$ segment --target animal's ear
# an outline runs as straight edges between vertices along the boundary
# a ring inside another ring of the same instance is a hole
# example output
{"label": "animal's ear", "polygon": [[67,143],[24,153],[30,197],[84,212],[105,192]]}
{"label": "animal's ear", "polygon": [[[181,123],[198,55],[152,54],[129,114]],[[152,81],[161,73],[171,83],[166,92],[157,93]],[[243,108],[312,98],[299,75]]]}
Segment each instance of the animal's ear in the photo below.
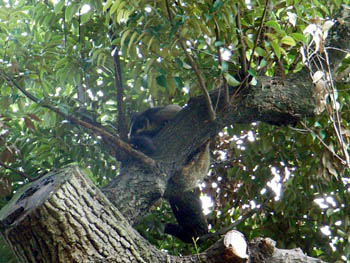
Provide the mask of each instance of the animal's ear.
{"label": "animal's ear", "polygon": [[157,118],[161,121],[167,121],[175,117],[178,112],[182,110],[182,107],[178,105],[174,104],[172,104],[165,106],[165,107],[157,112]]}
{"label": "animal's ear", "polygon": [[134,135],[143,131],[149,129],[150,125],[150,120],[145,116],[139,114],[133,119],[132,120],[133,134]]}

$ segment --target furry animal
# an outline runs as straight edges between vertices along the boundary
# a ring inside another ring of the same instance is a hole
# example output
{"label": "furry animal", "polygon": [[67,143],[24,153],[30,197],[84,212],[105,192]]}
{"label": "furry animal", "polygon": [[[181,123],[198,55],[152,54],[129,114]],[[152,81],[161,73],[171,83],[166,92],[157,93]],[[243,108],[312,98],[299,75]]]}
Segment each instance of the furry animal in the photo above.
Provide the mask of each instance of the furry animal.
{"label": "furry animal", "polygon": [[130,130],[128,135],[129,141],[135,148],[149,155],[153,153],[156,149],[152,139],[168,121],[174,118],[178,112],[182,109],[179,105],[172,104],[162,107],[157,107],[151,108],[139,113],[134,113],[131,117],[131,121]]}

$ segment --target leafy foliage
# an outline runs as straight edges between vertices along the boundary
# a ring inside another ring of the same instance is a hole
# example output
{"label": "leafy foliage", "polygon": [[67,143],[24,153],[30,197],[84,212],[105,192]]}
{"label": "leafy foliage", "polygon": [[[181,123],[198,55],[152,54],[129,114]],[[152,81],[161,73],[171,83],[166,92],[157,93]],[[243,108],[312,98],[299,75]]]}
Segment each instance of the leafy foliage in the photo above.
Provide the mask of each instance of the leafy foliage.
{"label": "leafy foliage", "polygon": [[[118,163],[100,143],[102,139],[91,132],[68,121],[44,106],[51,105],[63,113],[103,126],[115,134],[118,128],[116,124],[117,104],[114,83],[114,65],[112,53],[119,52],[125,88],[124,93],[125,112],[139,111],[153,105],[176,103],[182,105],[191,97],[201,93],[196,76],[180,43],[186,43],[186,51],[195,60],[209,91],[226,82],[233,85],[239,81],[235,78],[241,70],[240,51],[245,47],[245,54],[250,64],[249,73],[253,79],[259,74],[276,75],[290,74],[301,69],[300,47],[309,43],[311,39],[303,34],[303,30],[310,24],[333,16],[340,6],[350,2],[337,0],[330,1],[270,0],[266,7],[264,1],[205,0],[201,1],[94,1],[90,0],[74,1],[17,1],[0,1],[0,165],[0,196],[4,205],[14,191],[33,177],[73,162],[90,169],[92,178],[97,185],[103,185],[118,172]],[[318,256],[330,262],[349,262],[350,252],[349,170],[330,150],[341,156],[341,149],[328,114],[324,113],[314,118],[305,120],[295,128],[275,127],[260,123],[228,127],[216,140],[213,164],[210,175],[202,186],[202,194],[212,197],[213,205],[208,216],[213,232],[234,222],[254,208],[254,214],[236,226],[250,239],[259,236],[267,236],[277,241],[279,247],[289,248],[300,247],[311,256]],[[139,230],[159,247],[177,253],[185,253],[183,244],[169,238],[162,241],[161,229],[155,227],[171,214],[167,205],[157,208]],[[350,133],[350,106],[349,82],[339,81],[336,85],[341,118],[341,126],[347,146]],[[345,59],[339,72],[347,72],[350,59]],[[22,92],[20,88],[32,95],[37,101]],[[240,16],[241,30],[235,19]],[[321,229],[327,229],[329,233],[323,234]]]}

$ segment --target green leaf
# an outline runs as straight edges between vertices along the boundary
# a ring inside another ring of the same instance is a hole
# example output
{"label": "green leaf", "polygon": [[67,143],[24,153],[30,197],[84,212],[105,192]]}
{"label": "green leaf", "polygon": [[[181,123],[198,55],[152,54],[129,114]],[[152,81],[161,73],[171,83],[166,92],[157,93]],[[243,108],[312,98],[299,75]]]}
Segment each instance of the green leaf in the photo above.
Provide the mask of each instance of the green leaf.
{"label": "green leaf", "polygon": [[177,87],[177,88],[181,90],[184,85],[183,86],[183,82],[181,78],[179,77],[175,77],[174,79],[176,83]]}
{"label": "green leaf", "polygon": [[135,47],[134,40],[138,34],[136,31],[131,35],[131,36],[130,38],[128,47],[127,52],[128,56],[130,53],[130,49]]}
{"label": "green leaf", "polygon": [[72,2],[70,5],[66,7],[65,14],[65,19],[68,23],[69,22],[71,21],[73,17],[76,12],[77,5],[76,4],[72,4]]}
{"label": "green leaf", "polygon": [[329,217],[334,214],[334,209],[333,208],[329,208],[328,210],[327,208],[326,215]]}
{"label": "green leaf", "polygon": [[186,70],[192,69],[191,65],[187,64],[184,60],[182,63],[183,68],[188,69]]}
{"label": "green leaf", "polygon": [[235,87],[235,86],[239,86],[241,83],[233,77],[233,76],[226,72],[225,74],[224,72],[224,76],[226,80],[229,85]]}
{"label": "green leaf", "polygon": [[112,6],[113,7],[111,7],[109,12],[111,13],[109,14],[114,14],[118,8],[121,3],[121,1],[118,0],[114,1],[114,2]]}
{"label": "green leaf", "polygon": [[[124,43],[126,38],[131,31],[132,30],[125,30],[122,34],[121,40],[120,41],[121,45],[121,49],[125,48],[124,47]],[[116,44],[114,45],[118,44],[118,39],[115,39],[113,42],[113,44]]]}
{"label": "green leaf", "polygon": [[65,4],[65,0],[62,0],[58,2],[55,6],[55,14],[59,14],[62,10]]}
{"label": "green leaf", "polygon": [[164,75],[159,75],[161,76],[157,76],[156,79],[158,85],[166,88],[167,87],[167,83],[166,79]]}
{"label": "green leaf", "polygon": [[216,41],[215,43],[215,47],[220,47],[224,45],[225,44],[221,41]]}
{"label": "green leaf", "polygon": [[291,36],[297,41],[299,41],[303,43],[307,43],[307,38],[303,35],[305,34],[299,33],[292,33]]}
{"label": "green leaf", "polygon": [[215,2],[214,0],[214,4],[212,9],[211,12],[215,12],[217,9],[221,8],[224,4],[224,2],[220,0],[216,0]]}
{"label": "green leaf", "polygon": [[347,237],[347,234],[343,231],[339,229],[337,229],[337,234],[342,237]]}
{"label": "green leaf", "polygon": [[251,69],[248,70],[249,75],[250,75],[256,78],[257,77],[257,73],[255,68]]}
{"label": "green leaf", "polygon": [[225,62],[227,61],[222,61],[221,70],[222,73],[227,72],[229,68],[229,63]]}
{"label": "green leaf", "polygon": [[256,47],[255,51],[259,56],[264,57],[268,54],[267,53],[266,50],[265,50],[258,46],[259,47]]}
{"label": "green leaf", "polygon": [[285,35],[286,34],[284,30],[281,29],[280,24],[275,21],[269,20],[271,21],[266,22],[265,25],[265,26],[270,27],[274,29],[275,29],[276,32],[282,35]]}
{"label": "green leaf", "polygon": [[281,41],[282,43],[290,46],[295,46],[296,44],[296,43],[293,38],[289,36],[286,36],[282,38]]}
{"label": "green leaf", "polygon": [[105,12],[108,10],[111,5],[113,0],[107,0],[103,7],[102,11]]}
{"label": "green leaf", "polygon": [[270,43],[278,59],[280,59],[281,55],[281,49],[279,45],[278,41],[271,41]]}

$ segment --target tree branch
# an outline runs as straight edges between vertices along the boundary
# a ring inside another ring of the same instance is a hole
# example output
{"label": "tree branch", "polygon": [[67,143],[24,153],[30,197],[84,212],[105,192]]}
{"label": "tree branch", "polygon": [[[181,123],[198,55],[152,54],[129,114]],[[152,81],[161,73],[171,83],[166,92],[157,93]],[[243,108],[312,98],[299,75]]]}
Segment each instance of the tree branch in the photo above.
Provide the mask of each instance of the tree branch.
{"label": "tree branch", "polygon": [[30,182],[34,180],[34,179],[29,176],[25,173],[11,167],[7,165],[1,161],[0,162],[0,166],[4,167],[4,168],[9,170],[29,180]]}
{"label": "tree branch", "polygon": [[247,77],[248,73],[248,68],[246,54],[246,48],[243,35],[243,31],[241,23],[241,18],[239,5],[237,3],[236,5],[237,12],[236,19],[236,23],[238,28],[237,32],[240,43],[241,44],[239,49],[240,53],[240,55],[243,71],[245,77]]}
{"label": "tree branch", "polygon": [[[210,96],[206,87],[206,85],[203,77],[196,63],[192,57],[187,50],[187,49],[181,37],[177,32],[176,34],[177,38],[180,45],[185,55],[196,75],[201,89],[206,101],[209,119],[214,122],[215,118],[216,118],[215,113]],[[171,26],[173,26],[173,22],[169,5],[168,0],[165,0],[167,10],[169,19]]]}
{"label": "tree branch", "polygon": [[95,126],[87,122],[78,119],[72,116],[66,114],[61,111],[57,108],[51,105],[42,102],[37,98],[28,92],[23,88],[11,77],[7,75],[3,72],[0,72],[0,76],[4,78],[7,82],[19,90],[27,97],[34,102],[45,108],[46,108],[56,113],[65,119],[70,121],[83,127],[87,128],[104,137],[110,140],[125,153],[135,158],[143,163],[148,166],[152,167],[156,167],[156,163],[153,159],[138,151],[134,149],[127,143],[126,143],[118,137],[108,132],[102,128]]}
{"label": "tree branch", "polygon": [[126,141],[127,139],[127,126],[125,116],[124,107],[125,109],[123,97],[124,99],[124,89],[123,85],[121,68],[119,52],[117,46],[112,46],[112,47],[114,51],[113,57],[114,65],[114,79],[115,77],[114,85],[117,92],[117,97],[116,95],[117,103],[117,111],[118,109],[117,121],[118,133],[122,139]]}
{"label": "tree branch", "polygon": [[252,58],[253,60],[255,50],[257,46],[258,42],[259,39],[263,28],[264,21],[266,17],[267,9],[269,4],[269,0],[266,0],[266,2],[263,13],[258,31],[258,33],[254,45],[251,56],[248,63],[247,68],[249,70],[251,66]]}
{"label": "tree branch", "polygon": [[[220,48],[220,46],[217,46],[218,61],[221,69],[221,77],[223,82],[224,92],[225,103],[228,104],[229,104],[229,88],[226,79],[223,74],[225,72],[222,72],[222,64],[223,62],[221,53]],[[217,42],[220,41],[220,35],[218,25],[216,21],[215,22],[215,28],[216,40]],[[216,108],[215,109],[216,111]]]}

